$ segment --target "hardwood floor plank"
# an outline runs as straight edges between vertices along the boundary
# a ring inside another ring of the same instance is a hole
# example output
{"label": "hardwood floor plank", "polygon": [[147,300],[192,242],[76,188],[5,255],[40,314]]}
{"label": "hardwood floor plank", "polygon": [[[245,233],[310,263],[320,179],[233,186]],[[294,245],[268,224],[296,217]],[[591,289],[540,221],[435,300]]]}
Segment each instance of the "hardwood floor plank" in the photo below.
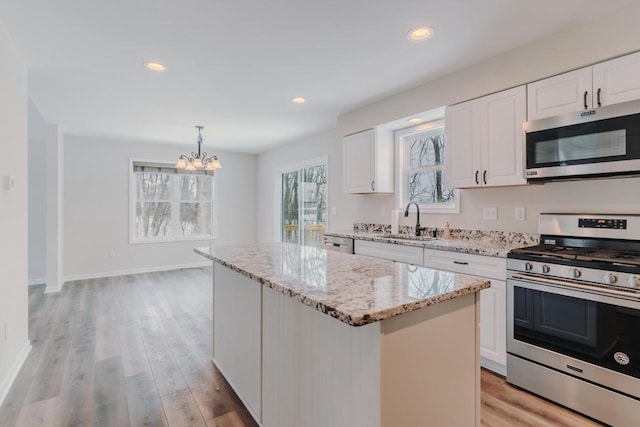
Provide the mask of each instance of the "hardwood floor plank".
{"label": "hardwood floor plank", "polygon": [[25,405],[21,409],[19,416],[15,424],[16,427],[33,427],[37,426],[48,427],[57,427],[57,412],[60,407],[58,403],[58,398],[50,398]]}
{"label": "hardwood floor plank", "polygon": [[188,388],[162,396],[162,401],[170,427],[198,427],[207,426]]}
{"label": "hardwood floor plank", "polygon": [[95,369],[93,387],[93,425],[97,427],[126,427],[130,425],[129,412],[126,393],[126,389],[120,357],[113,357],[95,362]]}
{"label": "hardwood floor plank", "polygon": [[26,403],[31,403],[55,397],[59,395],[65,372],[65,368],[70,347],[70,338],[65,335],[58,335],[48,341],[43,352],[46,356],[42,358],[34,376],[37,380],[32,382],[26,398]]}
{"label": "hardwood floor plank", "polygon": [[70,352],[66,368],[66,372],[61,389],[60,398],[59,396],[61,406],[60,415],[60,425],[65,426],[74,426],[84,422],[90,422],[92,418],[92,409],[94,384],[94,369],[95,365],[94,356],[94,347],[91,343],[75,346]]}
{"label": "hardwood floor plank", "polygon": [[161,400],[154,382],[153,376],[149,370],[126,378],[126,386],[130,420],[131,426],[168,426],[168,422],[165,415]]}
{"label": "hardwood floor plank", "polygon": [[233,411],[226,414],[207,421],[207,427],[245,427],[245,425],[235,411]]}

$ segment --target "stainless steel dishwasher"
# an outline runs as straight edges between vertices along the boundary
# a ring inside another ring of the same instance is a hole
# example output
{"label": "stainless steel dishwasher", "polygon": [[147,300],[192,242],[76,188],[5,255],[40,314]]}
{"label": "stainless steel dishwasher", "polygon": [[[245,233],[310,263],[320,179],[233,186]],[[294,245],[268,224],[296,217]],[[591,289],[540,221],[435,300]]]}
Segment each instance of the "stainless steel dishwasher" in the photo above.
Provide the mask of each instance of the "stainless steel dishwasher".
{"label": "stainless steel dishwasher", "polygon": [[345,253],[354,254],[354,242],[352,238],[335,236],[331,235],[323,235],[323,247],[328,250],[331,250]]}

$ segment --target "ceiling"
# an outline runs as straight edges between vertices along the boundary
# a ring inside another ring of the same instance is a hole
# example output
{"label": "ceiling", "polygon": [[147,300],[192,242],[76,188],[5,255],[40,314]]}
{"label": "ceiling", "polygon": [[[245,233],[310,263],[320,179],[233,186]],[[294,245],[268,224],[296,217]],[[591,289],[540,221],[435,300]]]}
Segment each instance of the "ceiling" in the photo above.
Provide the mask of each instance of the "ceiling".
{"label": "ceiling", "polygon": [[[595,19],[632,3],[637,0],[518,0],[405,0],[385,1],[355,0],[115,0],[0,0],[0,16],[29,66],[29,95],[47,121],[61,126],[63,133],[120,139],[194,144],[197,134],[194,125],[203,125],[204,148],[256,153],[336,126],[337,116],[397,92],[463,68],[513,48]],[[425,24],[436,29],[432,39],[418,43],[407,41],[408,30]],[[167,70],[158,74],[145,69],[144,62],[154,60],[166,64]],[[292,97],[306,97],[305,104],[292,104]]]}

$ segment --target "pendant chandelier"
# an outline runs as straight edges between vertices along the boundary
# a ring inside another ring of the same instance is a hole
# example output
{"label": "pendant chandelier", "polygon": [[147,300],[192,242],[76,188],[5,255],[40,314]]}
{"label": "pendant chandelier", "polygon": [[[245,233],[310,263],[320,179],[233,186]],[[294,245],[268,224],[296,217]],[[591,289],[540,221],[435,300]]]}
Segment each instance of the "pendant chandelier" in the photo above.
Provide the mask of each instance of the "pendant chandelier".
{"label": "pendant chandelier", "polygon": [[180,156],[175,166],[178,169],[189,171],[202,170],[213,171],[222,168],[221,164],[216,155],[207,156],[207,152],[201,153],[202,138],[201,133],[203,126],[195,126],[198,130],[198,137],[197,141],[198,147],[198,153],[192,152],[191,156],[181,155]]}

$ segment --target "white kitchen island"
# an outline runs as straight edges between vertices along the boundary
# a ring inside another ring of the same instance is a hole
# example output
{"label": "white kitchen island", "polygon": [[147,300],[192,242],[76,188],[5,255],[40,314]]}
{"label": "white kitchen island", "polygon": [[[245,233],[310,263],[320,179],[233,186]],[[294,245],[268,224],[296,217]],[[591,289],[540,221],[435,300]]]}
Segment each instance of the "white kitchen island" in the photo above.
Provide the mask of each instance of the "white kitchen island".
{"label": "white kitchen island", "polygon": [[265,427],[480,426],[479,308],[477,292],[490,286],[488,281],[474,277],[361,256],[284,243],[249,246],[196,248],[196,252],[214,261],[214,316],[213,361],[242,400],[257,422]]}

